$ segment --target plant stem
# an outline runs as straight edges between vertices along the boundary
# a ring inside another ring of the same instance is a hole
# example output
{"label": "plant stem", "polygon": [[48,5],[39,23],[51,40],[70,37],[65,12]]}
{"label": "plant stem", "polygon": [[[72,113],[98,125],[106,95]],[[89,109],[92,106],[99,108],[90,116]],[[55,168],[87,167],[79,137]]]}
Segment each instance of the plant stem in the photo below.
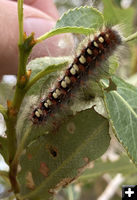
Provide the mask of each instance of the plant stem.
{"label": "plant stem", "polygon": [[124,42],[128,42],[133,40],[136,39],[137,39],[137,32],[135,32],[135,33],[131,35],[124,39]]}
{"label": "plant stem", "polygon": [[18,15],[19,29],[19,44],[22,45],[23,44],[24,38],[23,33],[24,35],[23,26],[23,0],[18,0]]}
{"label": "plant stem", "polygon": [[23,0],[18,0],[18,12],[19,30],[19,40],[18,44],[19,50],[19,63],[17,77],[17,82],[15,92],[11,105],[8,105],[8,110],[7,112],[8,120],[6,120],[7,129],[6,133],[7,133],[8,144],[9,158],[9,168],[10,166],[9,176],[12,187],[12,188],[16,194],[17,193],[19,192],[19,188],[18,183],[16,179],[17,171],[17,163],[16,165],[12,165],[12,162],[14,158],[16,151],[17,147],[16,128],[17,116],[23,99],[25,94],[21,81],[21,77],[25,76],[26,72],[26,63],[27,59],[24,55],[24,42],[23,23]]}
{"label": "plant stem", "polygon": [[19,31],[19,39],[18,43],[19,51],[19,64],[18,71],[17,80],[17,84],[19,84],[21,76],[25,75],[26,69],[25,70],[26,66],[24,66],[25,62],[24,64],[24,53],[23,49],[24,39],[23,22],[23,0],[18,0],[18,15]]}

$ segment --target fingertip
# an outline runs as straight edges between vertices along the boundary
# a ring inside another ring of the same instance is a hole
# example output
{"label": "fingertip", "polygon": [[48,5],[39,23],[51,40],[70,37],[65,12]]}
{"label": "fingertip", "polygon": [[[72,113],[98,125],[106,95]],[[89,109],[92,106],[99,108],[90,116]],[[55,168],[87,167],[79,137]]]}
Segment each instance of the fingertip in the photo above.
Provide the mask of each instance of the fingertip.
{"label": "fingertip", "polygon": [[24,3],[27,5],[29,5],[35,8],[40,10],[46,14],[50,16],[55,20],[57,20],[59,17],[59,15],[56,7],[53,1],[51,0],[24,0]]}

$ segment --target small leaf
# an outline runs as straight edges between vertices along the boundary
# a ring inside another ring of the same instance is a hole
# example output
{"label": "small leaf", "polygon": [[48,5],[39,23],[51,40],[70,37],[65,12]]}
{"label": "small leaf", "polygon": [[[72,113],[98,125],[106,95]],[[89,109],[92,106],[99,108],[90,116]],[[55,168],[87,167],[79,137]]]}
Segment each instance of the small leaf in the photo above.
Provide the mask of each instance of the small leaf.
{"label": "small leaf", "polygon": [[[41,73],[40,79],[33,85],[27,94],[28,95],[37,95],[39,94],[41,89],[43,85],[45,85],[49,86],[49,83],[46,84],[46,81],[49,81],[49,77],[51,76],[53,77],[56,75],[52,72],[55,72],[59,70],[63,69],[63,67],[65,67],[67,63],[70,59],[70,57],[45,57],[43,58],[38,58],[34,60],[33,60],[27,65],[27,69],[31,69],[32,71],[30,78],[30,82],[38,73]],[[42,74],[43,71],[43,76]]]}
{"label": "small leaf", "polygon": [[137,165],[137,136],[136,132],[137,128],[137,88],[127,83],[121,79],[113,75],[112,80],[117,86],[117,91],[112,91],[108,93],[104,91],[107,109],[110,117],[110,121],[114,130],[115,133],[118,139],[122,144],[126,150],[127,150],[128,154],[135,164]]}
{"label": "small leaf", "polygon": [[[90,161],[94,160],[99,157],[107,150],[110,140],[109,131],[108,120],[103,117],[95,112],[93,108],[78,113],[74,116],[69,118],[68,122],[63,122],[62,126],[57,131],[44,136],[38,138],[26,148],[25,154],[21,156],[20,164],[22,169],[18,176],[21,186],[21,193],[23,198],[28,198],[29,200],[44,199],[46,198],[48,200],[56,190],[68,184],[75,179],[84,170],[86,166]],[[28,177],[30,178],[28,183]],[[32,133],[35,134],[35,131]]]}
{"label": "small leaf", "polygon": [[64,13],[62,17],[58,20],[55,28],[70,27],[79,27],[92,28],[96,28],[94,29],[100,28],[103,24],[103,15],[96,9],[92,7],[85,6],[85,7],[76,8],[72,9],[65,13]]}
{"label": "small leaf", "polygon": [[58,20],[54,29],[47,33],[43,35],[38,38],[38,42],[42,40],[46,39],[55,35],[63,33],[68,33],[68,32],[72,33],[76,33],[88,35],[94,32],[95,30],[93,29],[98,29],[103,26],[104,18],[103,20],[103,15],[96,9],[92,7],[84,6],[86,7],[83,7],[71,9],[67,12]]}

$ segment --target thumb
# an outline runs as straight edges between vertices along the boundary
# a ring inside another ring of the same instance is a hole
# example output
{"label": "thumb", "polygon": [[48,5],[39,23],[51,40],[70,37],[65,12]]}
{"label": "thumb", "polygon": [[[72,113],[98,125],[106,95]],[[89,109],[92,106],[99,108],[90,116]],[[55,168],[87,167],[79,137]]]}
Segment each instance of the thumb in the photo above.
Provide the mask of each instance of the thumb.
{"label": "thumb", "polygon": [[[1,14],[0,21],[1,26],[0,33],[1,44],[0,53],[0,74],[1,76],[5,74],[16,74],[17,72],[18,58],[18,45],[17,47],[18,39],[18,23],[17,8],[17,4],[16,2],[1,0],[0,13]],[[68,34],[63,34],[61,35],[52,37],[34,47],[30,58],[34,58],[48,55],[53,56],[64,55],[68,55],[72,50],[73,42],[71,36]],[[24,30],[28,36],[31,32],[35,32],[35,37],[37,37],[43,34],[48,31],[55,25],[56,21],[51,17],[37,9],[33,8],[30,6],[24,5]],[[65,45],[61,45],[63,40]]]}

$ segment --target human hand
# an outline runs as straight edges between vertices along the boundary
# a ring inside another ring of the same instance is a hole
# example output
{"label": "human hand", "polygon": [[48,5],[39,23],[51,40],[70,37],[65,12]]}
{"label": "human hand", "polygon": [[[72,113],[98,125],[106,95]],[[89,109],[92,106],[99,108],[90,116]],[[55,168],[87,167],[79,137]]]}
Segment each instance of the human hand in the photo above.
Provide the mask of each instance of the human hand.
{"label": "human hand", "polygon": [[[18,58],[18,45],[17,47],[18,39],[18,25],[17,4],[17,0],[13,1],[1,0],[0,3],[0,37],[1,43],[0,41],[1,46],[0,51],[0,76],[7,74],[17,74]],[[59,16],[56,8],[52,1],[53,0],[24,0],[24,31],[28,36],[31,32],[35,32],[35,38],[36,38],[45,33],[49,31],[55,24]],[[30,58],[33,59],[37,57],[48,56],[55,56],[70,55],[70,52],[72,52],[73,42],[72,38],[70,34],[61,34],[63,35],[58,35],[48,39],[38,44],[33,48]]]}

